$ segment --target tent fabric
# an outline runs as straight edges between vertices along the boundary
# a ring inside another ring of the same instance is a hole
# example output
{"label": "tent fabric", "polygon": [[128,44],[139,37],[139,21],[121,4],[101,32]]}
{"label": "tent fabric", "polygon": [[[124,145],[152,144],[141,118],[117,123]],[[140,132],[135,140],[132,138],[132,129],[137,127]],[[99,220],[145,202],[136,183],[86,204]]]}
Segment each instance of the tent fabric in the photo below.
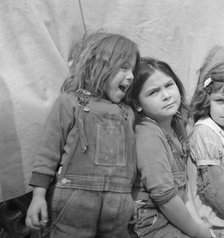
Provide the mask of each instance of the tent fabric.
{"label": "tent fabric", "polygon": [[142,56],[152,56],[168,62],[181,79],[186,89],[188,99],[190,99],[197,81],[198,70],[209,49],[216,44],[224,44],[223,28],[224,24],[224,2],[220,0],[140,0],[39,0],[23,0],[18,1],[6,0],[0,2],[0,136],[0,202],[22,195],[32,189],[28,186],[32,167],[38,148],[44,123],[53,102],[60,93],[60,88],[69,71],[68,63],[69,59],[69,54],[73,44],[86,32],[94,32],[100,29],[108,32],[119,33],[128,37],[138,44]]}

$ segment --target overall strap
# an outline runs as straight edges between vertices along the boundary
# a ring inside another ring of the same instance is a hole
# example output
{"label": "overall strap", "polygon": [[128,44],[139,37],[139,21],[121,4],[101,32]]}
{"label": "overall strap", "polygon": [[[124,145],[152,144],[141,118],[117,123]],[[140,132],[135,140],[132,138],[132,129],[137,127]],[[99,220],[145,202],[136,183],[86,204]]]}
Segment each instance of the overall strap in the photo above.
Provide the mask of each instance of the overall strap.
{"label": "overall strap", "polygon": [[[74,137],[77,138],[79,136],[81,143],[82,151],[84,152],[86,151],[88,147],[88,143],[85,132],[83,121],[83,116],[85,112],[89,112],[87,105],[89,101],[89,96],[79,92],[80,91],[76,92],[75,93],[72,98],[74,99],[74,104],[75,102],[76,107],[74,115],[74,119],[75,123],[74,122],[73,128],[77,128],[78,135],[77,135]],[[63,175],[66,171],[70,161],[72,158],[74,154],[76,146],[72,146],[67,157],[66,157],[65,161],[62,161],[62,166],[59,173],[63,176]],[[72,129],[71,127],[71,129],[70,132]]]}

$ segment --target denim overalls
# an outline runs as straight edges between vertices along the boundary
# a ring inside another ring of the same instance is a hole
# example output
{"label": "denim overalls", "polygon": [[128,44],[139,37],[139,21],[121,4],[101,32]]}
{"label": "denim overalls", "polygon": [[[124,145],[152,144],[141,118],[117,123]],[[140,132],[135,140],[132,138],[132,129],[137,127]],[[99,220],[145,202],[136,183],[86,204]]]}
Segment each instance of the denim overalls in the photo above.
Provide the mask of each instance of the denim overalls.
{"label": "denim overalls", "polygon": [[[136,179],[132,194],[134,199],[136,202],[136,210],[135,215],[129,224],[129,230],[132,238],[160,238],[164,237],[171,238],[190,238],[184,234],[168,221],[166,217],[161,212],[158,205],[152,200],[149,194],[145,189],[143,183],[140,178],[139,174]],[[188,147],[186,142],[181,133],[184,129],[181,129],[181,125],[179,125],[177,131],[180,143],[181,143],[183,152],[177,151],[172,140],[168,135],[164,135],[172,153],[174,158],[175,167],[175,171],[173,171],[173,175],[174,183],[178,191],[177,194],[181,197],[183,197],[186,189],[187,180],[186,169],[186,161],[188,154]]]}
{"label": "denim overalls", "polygon": [[51,238],[68,238],[72,237],[79,238],[85,237],[120,238],[128,238],[127,225],[133,213],[133,202],[130,194],[136,170],[136,155],[134,133],[132,127],[134,117],[130,107],[122,105],[114,104],[106,100],[98,100],[90,96],[88,92],[83,91],[76,94],[79,105],[76,117],[75,125],[69,133],[62,158],[62,165],[57,176],[56,183],[53,188],[50,200],[50,214],[52,214],[52,224],[49,228]]}

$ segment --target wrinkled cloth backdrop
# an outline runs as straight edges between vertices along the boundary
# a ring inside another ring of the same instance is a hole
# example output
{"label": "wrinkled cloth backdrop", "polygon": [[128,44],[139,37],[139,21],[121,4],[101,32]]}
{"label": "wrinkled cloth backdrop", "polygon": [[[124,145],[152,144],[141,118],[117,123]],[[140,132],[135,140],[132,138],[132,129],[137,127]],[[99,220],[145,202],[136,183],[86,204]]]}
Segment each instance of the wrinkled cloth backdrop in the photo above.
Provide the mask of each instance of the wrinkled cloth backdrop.
{"label": "wrinkled cloth backdrop", "polygon": [[92,32],[101,29],[110,32],[123,34],[139,44],[140,51],[143,56],[152,56],[167,61],[175,70],[183,82],[186,88],[188,100],[191,96],[195,86],[199,68],[208,50],[215,44],[224,44],[224,0],[218,0],[112,0],[22,0],[18,1],[12,0],[1,0],[0,5],[0,202],[22,195],[32,189],[28,186],[32,165],[36,155],[44,122],[54,101],[60,92],[60,86],[68,74],[69,53],[73,43],[83,35],[85,31]]}

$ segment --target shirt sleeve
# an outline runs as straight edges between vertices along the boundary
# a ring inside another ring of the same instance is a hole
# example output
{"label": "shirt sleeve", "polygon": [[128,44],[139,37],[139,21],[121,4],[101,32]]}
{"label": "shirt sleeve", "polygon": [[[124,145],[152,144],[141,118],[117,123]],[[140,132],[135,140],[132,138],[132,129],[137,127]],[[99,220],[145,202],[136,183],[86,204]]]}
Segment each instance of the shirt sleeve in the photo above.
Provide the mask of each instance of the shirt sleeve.
{"label": "shirt sleeve", "polygon": [[169,146],[166,142],[166,140],[162,132],[154,130],[156,129],[148,126],[139,126],[142,128],[138,131],[137,129],[136,139],[137,151],[137,159],[138,167],[141,177],[143,183],[147,192],[149,192],[150,196],[155,203],[161,205],[169,201],[173,197],[177,194],[178,189],[175,184],[169,156],[170,156],[169,150]]}
{"label": "shirt sleeve", "polygon": [[220,165],[221,163],[223,152],[223,146],[221,140],[217,134],[212,129],[205,125],[196,125],[191,135],[189,140],[191,157],[196,162],[197,166],[204,165]]}
{"label": "shirt sleeve", "polygon": [[53,176],[54,176],[59,165],[68,133],[74,125],[75,119],[75,110],[76,106],[75,104],[74,95],[70,95],[65,93],[60,96],[54,103],[47,119],[46,123],[44,127],[42,138],[40,145],[39,151],[35,160],[34,166],[30,183],[31,186],[39,186],[47,188],[49,185]]}

